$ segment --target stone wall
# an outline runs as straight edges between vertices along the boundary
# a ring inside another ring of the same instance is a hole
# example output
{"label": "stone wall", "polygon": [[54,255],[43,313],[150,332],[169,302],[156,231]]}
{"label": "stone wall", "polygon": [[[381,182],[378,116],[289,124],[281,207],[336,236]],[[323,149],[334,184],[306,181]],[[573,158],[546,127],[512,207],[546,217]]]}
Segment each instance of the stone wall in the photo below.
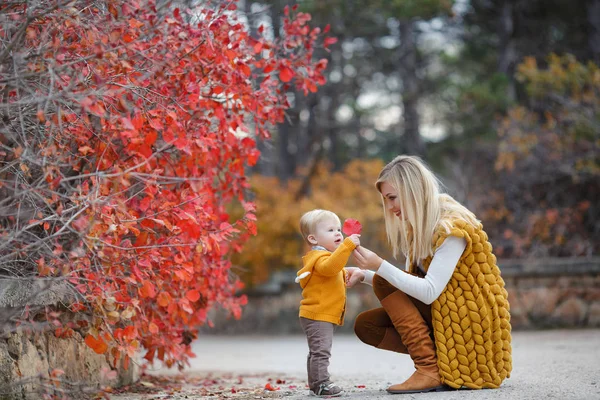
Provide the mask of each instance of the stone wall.
{"label": "stone wall", "polygon": [[[600,256],[591,258],[575,259],[500,260],[500,266],[509,296],[511,308],[511,322],[514,329],[540,329],[560,327],[600,327]],[[301,289],[294,283],[295,271],[275,273],[270,282],[248,293],[248,305],[244,307],[242,319],[238,321],[228,318],[221,312],[212,313],[215,328],[203,329],[202,333],[228,333],[232,334],[253,333],[302,333],[298,321],[298,308],[301,297]],[[380,306],[370,287],[363,285],[348,290],[346,322],[343,327],[338,328],[338,332],[351,332],[355,316],[362,311]]]}
{"label": "stone wall", "polygon": [[84,393],[92,394],[105,387],[117,387],[134,383],[139,377],[139,369],[136,363],[131,362],[126,371],[121,364],[114,368],[108,363],[106,355],[97,354],[85,344],[80,334],[76,332],[69,338],[58,338],[51,332],[26,333],[8,323],[10,315],[24,306],[37,307],[51,306],[71,301],[76,294],[67,283],[32,279],[0,279],[0,320],[4,333],[0,329],[0,400],[38,400],[46,393],[63,393],[69,398],[81,398]]}
{"label": "stone wall", "polygon": [[[132,362],[126,371],[120,364],[116,369],[111,367],[107,361],[106,356],[97,354],[86,345],[78,332],[68,339],[58,338],[51,333],[32,335],[26,335],[22,333],[13,333],[4,338],[0,338],[0,400],[36,400],[42,398],[43,394],[65,391],[67,398],[80,398],[85,393],[93,395],[101,388],[128,385],[136,381],[140,375],[138,365]],[[50,378],[57,378],[54,382]]]}
{"label": "stone wall", "polygon": [[502,266],[502,273],[506,283],[511,307],[511,321],[514,329],[530,329],[564,327],[600,327],[600,258],[590,258],[588,259],[543,259],[526,262],[522,261],[505,262]]}

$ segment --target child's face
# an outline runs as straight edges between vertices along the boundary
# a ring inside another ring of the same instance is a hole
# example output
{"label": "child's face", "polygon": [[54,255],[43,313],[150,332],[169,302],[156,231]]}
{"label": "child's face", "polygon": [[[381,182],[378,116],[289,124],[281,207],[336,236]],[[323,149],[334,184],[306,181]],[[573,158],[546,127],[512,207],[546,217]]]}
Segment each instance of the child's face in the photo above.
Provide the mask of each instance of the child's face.
{"label": "child's face", "polygon": [[308,237],[310,244],[322,246],[330,251],[334,251],[343,241],[343,236],[341,232],[341,225],[335,218],[329,218],[319,222],[316,226],[315,232]]}

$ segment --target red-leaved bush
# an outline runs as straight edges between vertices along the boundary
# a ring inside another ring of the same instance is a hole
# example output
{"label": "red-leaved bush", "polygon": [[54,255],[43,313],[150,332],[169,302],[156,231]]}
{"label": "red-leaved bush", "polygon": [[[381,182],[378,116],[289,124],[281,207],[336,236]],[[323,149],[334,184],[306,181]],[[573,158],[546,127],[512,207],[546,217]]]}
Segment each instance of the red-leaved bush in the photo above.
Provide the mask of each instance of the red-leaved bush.
{"label": "red-leaved bush", "polygon": [[[288,103],[285,93],[289,82],[306,93],[324,83],[325,60],[313,61],[313,51],[322,31],[308,26],[310,15],[286,9],[280,34],[267,36],[261,26],[258,38],[250,38],[247,26],[238,19],[235,2],[205,2],[193,9],[182,9],[164,2],[127,0],[76,1],[52,0],[35,2],[11,2],[0,5],[0,271],[2,275],[66,281],[76,290],[76,301],[70,303],[69,310],[92,316],[84,323],[59,326],[57,334],[66,335],[78,328],[91,348],[98,353],[107,353],[115,364],[124,355],[125,361],[143,347],[146,360],[160,359],[168,365],[184,365],[191,354],[189,344],[195,327],[207,323],[207,313],[217,302],[238,317],[246,298],[234,295],[241,285],[230,271],[229,253],[240,250],[247,235],[256,233],[254,205],[246,200],[246,168],[255,164],[259,156],[255,138],[269,138],[269,127],[283,120]],[[233,222],[225,209],[233,201],[243,204],[245,215]],[[326,37],[325,46],[335,41]]]}

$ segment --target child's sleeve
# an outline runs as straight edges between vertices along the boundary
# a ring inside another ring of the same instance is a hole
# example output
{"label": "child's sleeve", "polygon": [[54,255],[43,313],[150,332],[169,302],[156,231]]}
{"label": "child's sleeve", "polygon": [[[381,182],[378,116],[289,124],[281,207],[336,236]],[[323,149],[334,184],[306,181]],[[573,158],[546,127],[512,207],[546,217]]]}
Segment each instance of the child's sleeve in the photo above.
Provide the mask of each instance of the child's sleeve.
{"label": "child's sleeve", "polygon": [[314,269],[320,274],[326,276],[333,276],[339,273],[347,263],[352,252],[356,247],[354,243],[348,238],[346,238],[335,251],[326,257],[321,257],[316,263]]}

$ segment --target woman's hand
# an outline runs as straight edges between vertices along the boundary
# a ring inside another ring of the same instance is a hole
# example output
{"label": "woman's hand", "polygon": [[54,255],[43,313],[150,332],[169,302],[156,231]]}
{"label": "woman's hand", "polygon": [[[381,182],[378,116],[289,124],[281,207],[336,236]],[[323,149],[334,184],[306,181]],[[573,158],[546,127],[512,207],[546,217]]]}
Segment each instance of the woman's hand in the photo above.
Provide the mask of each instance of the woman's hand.
{"label": "woman's hand", "polygon": [[362,269],[367,269],[376,271],[380,266],[383,261],[384,260],[372,251],[364,247],[360,246],[353,251],[353,255],[356,265]]}

